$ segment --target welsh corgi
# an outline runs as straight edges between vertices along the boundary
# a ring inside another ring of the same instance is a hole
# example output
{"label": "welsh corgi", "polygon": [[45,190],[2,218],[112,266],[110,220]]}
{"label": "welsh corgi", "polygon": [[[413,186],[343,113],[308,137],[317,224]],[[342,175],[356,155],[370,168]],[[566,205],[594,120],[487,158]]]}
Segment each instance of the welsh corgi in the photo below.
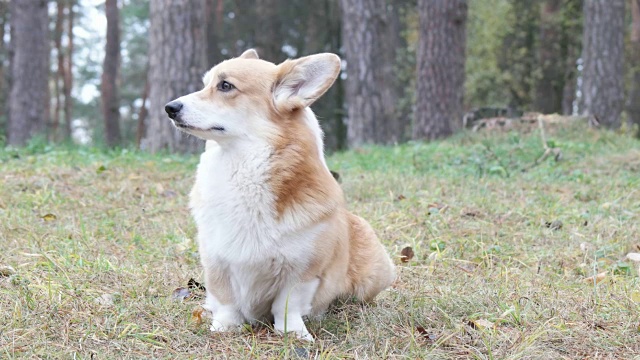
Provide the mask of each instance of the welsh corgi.
{"label": "welsh corgi", "polygon": [[366,303],[392,284],[396,276],[394,264],[367,221],[347,211],[342,190],[325,163],[322,132],[317,119],[309,106],[328,90],[340,73],[341,59],[335,54],[323,53],[285,61],[279,65],[259,59],[257,52],[251,48],[240,56],[220,63],[203,76],[203,90],[180,97],[166,104],[165,110],[177,129],[206,140],[206,149],[201,155],[189,204],[198,232],[199,253],[205,276],[206,298],[204,308],[212,313],[211,331],[230,331],[247,322],[270,321],[278,333],[294,332],[298,338],[313,341],[302,317],[321,315],[335,299],[342,297],[354,297]]}

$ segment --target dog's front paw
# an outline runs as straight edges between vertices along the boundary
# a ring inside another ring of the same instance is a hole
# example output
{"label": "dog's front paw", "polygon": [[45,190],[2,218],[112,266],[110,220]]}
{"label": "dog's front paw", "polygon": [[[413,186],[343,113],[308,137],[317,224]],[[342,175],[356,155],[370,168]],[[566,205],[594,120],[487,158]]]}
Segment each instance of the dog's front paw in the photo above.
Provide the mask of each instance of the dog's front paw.
{"label": "dog's front paw", "polygon": [[228,311],[225,309],[219,309],[213,317],[211,325],[210,330],[214,332],[225,332],[236,331],[240,329],[243,323],[241,316],[237,312],[233,311]]}

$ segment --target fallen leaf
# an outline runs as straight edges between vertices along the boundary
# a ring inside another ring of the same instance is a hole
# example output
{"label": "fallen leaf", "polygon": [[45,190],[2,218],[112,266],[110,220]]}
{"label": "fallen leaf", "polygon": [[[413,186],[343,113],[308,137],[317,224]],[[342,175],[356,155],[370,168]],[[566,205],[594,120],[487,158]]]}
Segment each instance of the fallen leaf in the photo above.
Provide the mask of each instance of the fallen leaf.
{"label": "fallen leaf", "polygon": [[172,296],[175,299],[179,300],[183,300],[191,295],[191,294],[188,288],[179,287],[174,290]]}
{"label": "fallen leaf", "polygon": [[204,310],[202,307],[198,306],[192,312],[192,318],[197,324],[198,325],[202,324],[203,320],[203,316]]}
{"label": "fallen leaf", "polygon": [[49,213],[42,216],[42,219],[48,222],[49,221],[53,221],[57,219],[57,216],[53,214]]}
{"label": "fallen leaf", "polygon": [[494,323],[488,320],[484,319],[477,319],[479,320],[470,321],[470,325],[474,328],[483,330],[484,329],[492,328],[496,325]]}
{"label": "fallen leaf", "polygon": [[460,211],[460,215],[466,217],[479,217],[481,214],[479,210],[475,209],[468,208],[464,208]]}
{"label": "fallen leaf", "polygon": [[14,268],[10,266],[6,265],[7,266],[0,266],[0,276],[3,277],[8,277],[15,274],[16,272]]}
{"label": "fallen leaf", "polygon": [[414,256],[414,252],[412,248],[410,247],[406,247],[401,250],[401,258],[400,256],[401,261],[405,263],[410,261]]}
{"label": "fallen leaf", "polygon": [[109,307],[113,306],[114,304],[115,299],[113,294],[102,294],[102,295],[94,299],[94,301],[100,305],[104,306]]}
{"label": "fallen leaf", "polygon": [[636,262],[640,262],[640,253],[629,253],[625,256],[630,260]]}
{"label": "fallen leaf", "polygon": [[583,280],[586,284],[594,284],[594,281],[596,285],[597,284],[606,278],[606,276],[608,272],[603,272],[593,276],[589,277]]}
{"label": "fallen leaf", "polygon": [[196,290],[196,289],[204,291],[206,291],[205,287],[200,283],[196,281],[192,278],[190,278],[187,284],[188,288],[188,289],[192,290]]}
{"label": "fallen leaf", "polygon": [[406,197],[402,194],[401,194],[397,196],[396,199],[398,201],[400,201],[406,199]]}
{"label": "fallen leaf", "polygon": [[96,173],[99,174],[105,171],[106,171],[106,167],[104,165],[100,165],[96,170]]}

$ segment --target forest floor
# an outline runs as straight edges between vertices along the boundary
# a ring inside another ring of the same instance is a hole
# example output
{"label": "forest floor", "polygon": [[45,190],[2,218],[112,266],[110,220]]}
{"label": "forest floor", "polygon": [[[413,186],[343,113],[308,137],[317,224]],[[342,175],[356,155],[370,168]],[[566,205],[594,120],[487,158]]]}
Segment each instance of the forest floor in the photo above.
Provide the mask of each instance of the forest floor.
{"label": "forest floor", "polygon": [[[331,169],[340,173],[350,209],[370,221],[398,266],[399,279],[372,304],[338,303],[323,319],[307,321],[316,343],[308,344],[276,335],[266,327],[248,327],[238,334],[211,334],[200,307],[202,290],[189,289],[189,280],[202,281],[193,222],[186,206],[198,156],[150,155],[133,151],[102,151],[94,149],[34,146],[20,151],[0,149],[0,358],[107,359],[144,358],[184,359],[221,358],[423,359],[427,358],[518,359],[640,359],[640,264],[626,254],[640,252],[640,142],[625,134],[591,130],[582,125],[550,126],[546,129],[547,144],[557,152],[537,163],[544,150],[537,127],[518,131],[466,132],[445,141],[426,144],[412,143],[396,147],[371,147],[333,155],[327,160]],[[415,256],[402,258],[401,251],[410,246]]]}

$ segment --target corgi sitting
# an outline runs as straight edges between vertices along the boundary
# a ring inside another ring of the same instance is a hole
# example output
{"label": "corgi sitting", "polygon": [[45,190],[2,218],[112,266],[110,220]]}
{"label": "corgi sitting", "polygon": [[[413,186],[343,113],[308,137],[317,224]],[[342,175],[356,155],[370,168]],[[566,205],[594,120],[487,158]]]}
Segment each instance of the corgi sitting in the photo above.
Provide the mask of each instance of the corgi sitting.
{"label": "corgi sitting", "polygon": [[170,102],[164,107],[176,128],[207,141],[206,150],[201,156],[194,186],[190,195],[190,208],[198,229],[199,252],[204,270],[207,295],[204,307],[213,313],[211,331],[230,331],[247,322],[272,321],[277,332],[294,332],[299,338],[314,341],[303,321],[303,316],[322,314],[336,298],[353,296],[362,301],[370,301],[396,279],[394,265],[369,224],[346,209],[342,191],[324,161],[323,134],[316,118],[309,106],[328,90],[340,72],[340,57],[329,52],[286,61],[278,65],[260,59],[254,50],[248,50],[239,57],[222,62],[205,74],[203,89]]}

